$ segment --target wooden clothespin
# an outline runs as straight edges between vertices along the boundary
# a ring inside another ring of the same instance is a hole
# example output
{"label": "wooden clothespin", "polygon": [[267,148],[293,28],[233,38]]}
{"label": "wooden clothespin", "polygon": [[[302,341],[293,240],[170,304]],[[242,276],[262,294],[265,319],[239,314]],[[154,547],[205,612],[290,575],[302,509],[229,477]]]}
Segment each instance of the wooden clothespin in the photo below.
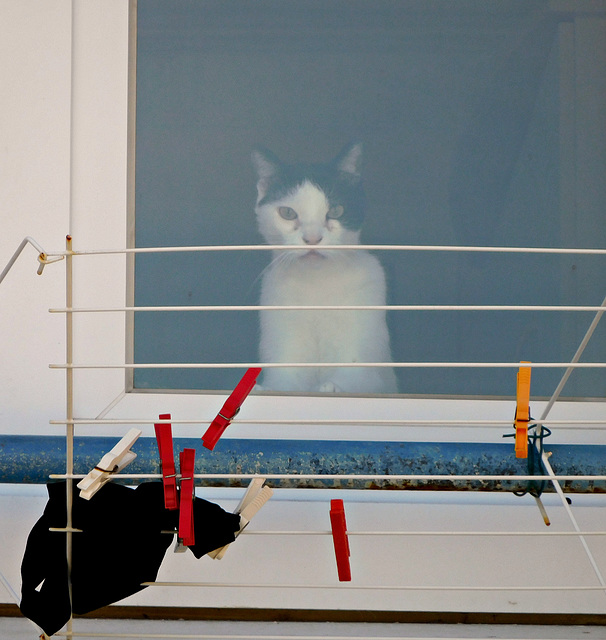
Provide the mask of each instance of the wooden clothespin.
{"label": "wooden clothespin", "polygon": [[[165,504],[165,509],[174,510],[178,509],[177,488],[172,433],[172,428],[170,423],[155,423],[155,430],[161,464],[163,480]],[[159,420],[171,420],[171,414],[159,414]]]}
{"label": "wooden clothespin", "polygon": [[195,545],[195,539],[193,513],[194,483],[195,449],[191,448],[185,448],[180,454],[180,468],[181,474],[178,539],[181,544],[186,547]]}
{"label": "wooden clothespin", "polygon": [[330,517],[332,533],[338,572],[339,581],[351,581],[351,573],[349,557],[350,557],[350,549],[349,545],[343,500],[334,498],[331,502]]}
{"label": "wooden clothespin", "polygon": [[112,475],[122,470],[136,458],[136,454],[130,450],[141,434],[141,430],[133,428],[106,454],[102,457],[99,463],[76,485],[81,490],[79,496],[89,501],[104,484],[110,481]]}
{"label": "wooden clothespin", "polygon": [[[530,396],[531,370],[531,366],[520,366],[517,376],[517,385],[516,400],[517,400],[514,425],[515,429],[515,452],[517,458],[528,458],[528,423],[530,419],[530,410],[529,406]],[[530,364],[530,362],[523,362],[522,364]]]}
{"label": "wooden clothespin", "polygon": [[220,411],[210,425],[202,437],[203,446],[212,451],[225,430],[239,411],[242,404],[256,383],[256,381],[262,369],[260,368],[249,368],[228,398]]}
{"label": "wooden clothespin", "polygon": [[[238,536],[247,525],[253,517],[270,498],[273,494],[273,490],[269,486],[264,486],[265,478],[258,477],[252,479],[243,497],[237,507],[234,513],[239,514],[241,519],[241,525],[239,531],[234,535]],[[219,560],[223,558],[229,546],[229,544],[207,553],[209,557]]]}

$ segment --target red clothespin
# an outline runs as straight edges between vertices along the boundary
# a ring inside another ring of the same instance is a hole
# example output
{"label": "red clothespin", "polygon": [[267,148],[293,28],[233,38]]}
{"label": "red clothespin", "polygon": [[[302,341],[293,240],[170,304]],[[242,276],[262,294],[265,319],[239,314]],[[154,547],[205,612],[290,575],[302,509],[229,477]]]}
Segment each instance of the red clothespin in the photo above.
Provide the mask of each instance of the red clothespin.
{"label": "red clothespin", "polygon": [[[517,388],[516,397],[517,403],[515,417],[515,452],[517,458],[528,458],[528,423],[530,419],[530,410],[529,406],[530,396],[531,366],[520,366],[517,376]],[[530,362],[523,362],[523,364],[530,364]]]}
{"label": "red clothespin", "polygon": [[[164,489],[165,509],[174,510],[178,509],[176,474],[175,466],[171,423],[155,423],[155,430],[161,463]],[[171,420],[171,414],[163,414],[159,415],[159,420]]]}
{"label": "red clothespin", "polygon": [[178,536],[180,542],[185,546],[193,546],[195,542],[193,512],[194,484],[195,449],[191,448],[185,448],[180,454],[180,468],[181,472],[179,521]]}
{"label": "red clothespin", "polygon": [[343,500],[334,498],[331,502],[330,516],[333,540],[337,565],[339,581],[351,581],[351,572],[349,560],[350,552],[344,508]]}
{"label": "red clothespin", "polygon": [[239,411],[242,404],[256,383],[256,381],[262,369],[260,368],[249,368],[228,398],[220,411],[210,425],[202,437],[203,446],[212,451],[225,430]]}

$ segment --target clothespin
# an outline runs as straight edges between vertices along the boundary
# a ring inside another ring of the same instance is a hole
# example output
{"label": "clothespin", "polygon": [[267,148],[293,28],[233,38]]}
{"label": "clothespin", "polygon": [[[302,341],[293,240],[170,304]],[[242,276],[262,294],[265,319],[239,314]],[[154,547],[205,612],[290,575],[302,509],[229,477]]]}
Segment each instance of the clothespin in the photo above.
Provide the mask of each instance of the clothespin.
{"label": "clothespin", "polygon": [[256,381],[262,369],[260,368],[249,368],[228,398],[220,411],[210,425],[202,437],[203,446],[212,451],[225,430],[239,411],[242,404],[256,383]]}
{"label": "clothespin", "polygon": [[106,454],[102,457],[99,463],[76,486],[81,489],[79,496],[88,500],[105,484],[110,481],[112,475],[122,470],[136,458],[136,454],[130,450],[141,434],[141,430],[133,428]]}
{"label": "clothespin", "polygon": [[[515,416],[515,452],[517,458],[528,458],[528,423],[530,419],[530,411],[529,407],[530,395],[531,367],[527,366],[520,366],[517,376],[517,389],[516,396],[517,402]],[[530,362],[523,362],[523,364],[530,364]]]}
{"label": "clothespin", "polygon": [[[155,430],[161,464],[163,480],[165,504],[165,509],[174,510],[178,509],[177,488],[172,433],[172,428],[170,423],[155,423]],[[159,420],[171,420],[171,414],[159,414]]]}
{"label": "clothespin", "polygon": [[191,448],[185,448],[180,454],[180,467],[181,475],[178,538],[180,543],[185,546],[193,546],[195,541],[193,513],[194,481],[195,449]]}
{"label": "clothespin", "polygon": [[[270,498],[273,494],[273,490],[268,486],[264,486],[265,478],[260,477],[252,479],[243,497],[237,507],[234,513],[239,514],[241,519],[241,525],[239,531],[235,534],[236,538],[248,524],[252,518]],[[223,558],[229,546],[229,544],[207,553],[211,558],[219,560]]]}
{"label": "clothespin", "polygon": [[330,516],[332,533],[338,572],[339,581],[351,581],[351,572],[349,558],[351,554],[347,534],[347,530],[343,500],[339,499],[332,499],[331,504]]}

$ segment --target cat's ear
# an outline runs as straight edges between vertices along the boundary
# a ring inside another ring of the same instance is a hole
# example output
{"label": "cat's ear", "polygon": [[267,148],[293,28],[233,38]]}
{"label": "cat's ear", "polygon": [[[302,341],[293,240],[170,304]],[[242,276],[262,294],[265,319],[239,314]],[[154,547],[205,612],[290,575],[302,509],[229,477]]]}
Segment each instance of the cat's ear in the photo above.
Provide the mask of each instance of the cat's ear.
{"label": "cat's ear", "polygon": [[252,161],[259,178],[269,178],[277,173],[280,165],[280,160],[269,150],[262,148],[256,148],[252,153]]}
{"label": "cat's ear", "polygon": [[361,142],[354,142],[345,146],[335,160],[334,163],[337,169],[345,173],[350,174],[356,178],[360,178],[361,174],[362,152],[363,148]]}
{"label": "cat's ear", "polygon": [[252,152],[252,162],[258,177],[257,187],[258,195],[258,201],[264,197],[271,179],[279,171],[280,161],[270,150],[258,148]]}

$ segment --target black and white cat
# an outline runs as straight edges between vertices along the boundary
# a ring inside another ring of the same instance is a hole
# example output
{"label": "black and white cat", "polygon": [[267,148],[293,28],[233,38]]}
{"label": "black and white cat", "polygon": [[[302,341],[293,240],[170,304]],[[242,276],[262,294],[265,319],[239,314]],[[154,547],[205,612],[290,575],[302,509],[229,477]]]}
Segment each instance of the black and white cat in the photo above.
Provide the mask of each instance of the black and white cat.
{"label": "black and white cat", "polygon": [[[256,213],[259,230],[269,245],[298,245],[305,249],[274,249],[272,262],[262,273],[260,305],[386,305],[385,273],[378,259],[365,250],[327,249],[335,245],[354,245],[360,243],[360,230],[364,215],[364,196],[360,173],[362,146],[357,143],[346,146],[331,164],[285,165],[268,150],[255,150],[252,157],[258,175]],[[261,310],[260,360],[264,362],[325,363],[391,362],[388,328],[384,310]],[[262,389],[280,391],[376,393],[393,393],[397,391],[395,374],[392,367],[278,367],[265,369]]]}

